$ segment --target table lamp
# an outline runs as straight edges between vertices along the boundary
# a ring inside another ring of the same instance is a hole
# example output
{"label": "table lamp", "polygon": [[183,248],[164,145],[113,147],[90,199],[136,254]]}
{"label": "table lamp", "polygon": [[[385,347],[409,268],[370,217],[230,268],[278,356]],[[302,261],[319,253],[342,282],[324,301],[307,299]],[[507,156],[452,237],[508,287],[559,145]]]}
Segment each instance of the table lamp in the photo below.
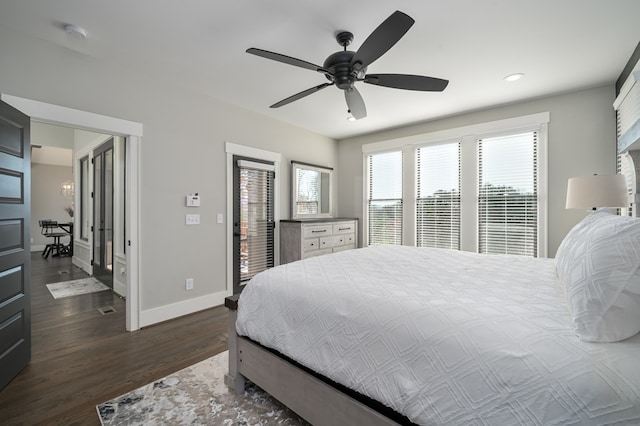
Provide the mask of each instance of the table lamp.
{"label": "table lamp", "polygon": [[599,175],[581,176],[573,177],[568,180],[566,204],[566,209],[594,209],[604,207],[627,207],[629,203],[628,198],[626,180],[623,175],[618,174],[614,175]]}

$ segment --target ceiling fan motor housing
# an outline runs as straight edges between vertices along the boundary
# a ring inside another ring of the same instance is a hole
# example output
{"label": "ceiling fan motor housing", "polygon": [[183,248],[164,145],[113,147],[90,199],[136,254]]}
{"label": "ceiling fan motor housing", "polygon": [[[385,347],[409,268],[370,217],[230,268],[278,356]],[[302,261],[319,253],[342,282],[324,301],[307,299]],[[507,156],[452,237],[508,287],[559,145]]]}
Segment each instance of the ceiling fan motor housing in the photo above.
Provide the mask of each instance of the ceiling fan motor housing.
{"label": "ceiling fan motor housing", "polygon": [[366,68],[356,71],[350,67],[351,61],[356,52],[344,50],[346,51],[339,51],[329,56],[324,62],[323,67],[331,72],[331,74],[325,74],[330,81],[334,81],[337,87],[344,90],[351,89],[361,73],[362,77],[366,72]]}

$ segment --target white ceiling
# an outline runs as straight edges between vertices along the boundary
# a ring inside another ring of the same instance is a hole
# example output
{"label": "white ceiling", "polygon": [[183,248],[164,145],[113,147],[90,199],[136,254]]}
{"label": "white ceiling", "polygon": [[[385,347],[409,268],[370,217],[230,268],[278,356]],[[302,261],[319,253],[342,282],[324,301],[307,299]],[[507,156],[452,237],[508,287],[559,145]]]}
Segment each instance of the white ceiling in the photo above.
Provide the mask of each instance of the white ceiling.
{"label": "white ceiling", "polygon": [[54,165],[61,166],[72,167],[72,163],[73,151],[70,149],[48,146],[32,145],[32,153],[31,163]]}
{"label": "white ceiling", "polygon": [[[640,39],[640,0],[407,0],[391,2],[378,0],[320,1],[286,0],[236,0],[224,2],[209,0],[170,1],[150,0],[19,0],[0,3],[0,25],[29,37],[34,37],[91,56],[97,60],[122,63],[168,82],[337,139],[536,97],[615,82]],[[268,109],[269,105],[303,90],[327,82],[322,74],[249,55],[244,51],[251,46],[273,51],[321,65],[330,54],[341,49],[333,36],[340,30],[349,30],[356,36],[349,50],[356,50],[371,32],[397,8],[415,19],[416,23],[396,45],[368,68],[368,73],[402,73],[432,76],[451,80],[443,93],[414,92],[378,87],[362,83],[357,86],[367,104],[368,118],[354,122],[346,122],[347,110],[342,91],[333,86],[278,109]],[[68,22],[84,27],[89,34],[86,40],[73,39],[61,29]],[[504,82],[502,77],[517,72],[526,73],[525,79],[512,83]]]}

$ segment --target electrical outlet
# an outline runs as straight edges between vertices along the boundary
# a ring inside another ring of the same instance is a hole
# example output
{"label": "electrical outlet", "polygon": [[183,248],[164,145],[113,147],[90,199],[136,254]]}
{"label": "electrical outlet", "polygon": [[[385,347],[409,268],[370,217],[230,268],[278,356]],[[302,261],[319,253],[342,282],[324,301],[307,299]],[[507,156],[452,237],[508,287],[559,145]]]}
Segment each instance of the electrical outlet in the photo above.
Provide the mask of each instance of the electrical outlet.
{"label": "electrical outlet", "polygon": [[218,224],[222,224],[223,222],[223,215],[222,213],[218,213],[217,216],[217,222]]}
{"label": "electrical outlet", "polygon": [[194,282],[193,278],[189,278],[185,280],[185,290],[192,290],[193,288]]}
{"label": "electrical outlet", "polygon": [[186,225],[199,225],[200,223],[200,215],[198,214],[187,214],[186,217]]}

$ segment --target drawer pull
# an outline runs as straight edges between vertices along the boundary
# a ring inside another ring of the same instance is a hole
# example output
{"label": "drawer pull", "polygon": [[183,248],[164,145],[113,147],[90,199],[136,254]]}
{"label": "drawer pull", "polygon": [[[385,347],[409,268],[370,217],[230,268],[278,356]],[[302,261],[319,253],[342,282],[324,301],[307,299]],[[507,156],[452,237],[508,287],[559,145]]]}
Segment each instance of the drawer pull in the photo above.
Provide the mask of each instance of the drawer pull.
{"label": "drawer pull", "polygon": [[323,233],[328,231],[325,229],[323,230],[312,230],[312,233]]}
{"label": "drawer pull", "polygon": [[351,227],[348,227],[344,228],[339,228],[339,231],[350,230],[351,230]]}
{"label": "drawer pull", "polygon": [[314,243],[311,243],[310,246],[314,246]]}

